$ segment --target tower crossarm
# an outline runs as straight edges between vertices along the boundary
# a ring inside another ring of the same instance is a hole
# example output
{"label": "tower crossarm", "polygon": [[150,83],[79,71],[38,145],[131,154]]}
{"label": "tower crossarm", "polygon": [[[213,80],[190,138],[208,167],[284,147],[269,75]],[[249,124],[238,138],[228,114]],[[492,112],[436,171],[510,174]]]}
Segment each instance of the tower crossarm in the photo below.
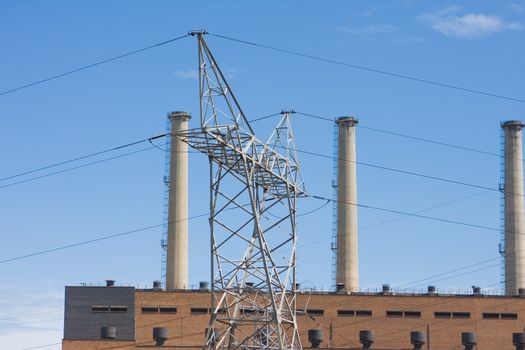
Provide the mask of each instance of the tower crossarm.
{"label": "tower crossarm", "polygon": [[301,183],[295,183],[298,166],[282,155],[249,133],[230,125],[190,129],[178,135],[181,140],[187,143],[193,148],[207,155],[216,163],[221,165],[236,175],[244,177],[245,173],[244,165],[245,163],[255,183],[264,188],[273,196],[277,198],[284,198],[288,196],[288,191],[299,197],[303,197],[307,195]]}

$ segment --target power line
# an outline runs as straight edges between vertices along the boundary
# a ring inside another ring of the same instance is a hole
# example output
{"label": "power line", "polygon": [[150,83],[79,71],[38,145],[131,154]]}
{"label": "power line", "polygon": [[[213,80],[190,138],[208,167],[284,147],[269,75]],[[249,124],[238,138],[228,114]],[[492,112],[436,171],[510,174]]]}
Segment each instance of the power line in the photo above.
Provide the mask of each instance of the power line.
{"label": "power line", "polygon": [[159,47],[170,44],[176,41],[180,40],[189,36],[189,34],[169,39],[165,41],[160,42],[135,50],[116,56],[106,59],[84,66],[62,73],[50,76],[46,78],[30,83],[14,88],[0,92],[0,96],[8,94],[37,85],[41,84],[60,78],[82,71],[114,61],[145,51],[150,49]]}
{"label": "power line", "polygon": [[[483,191],[477,193],[459,198],[446,202],[422,209],[415,212],[414,213],[418,214],[422,213],[447,206],[453,204],[475,197],[488,192],[489,191]],[[400,220],[407,217],[406,215],[402,215],[388,220],[386,220],[373,224],[360,228],[359,227],[359,232],[360,232],[379,226],[396,221]],[[300,248],[312,245],[318,243],[331,240],[333,238],[331,237],[321,239],[299,245],[298,248]],[[320,207],[314,210],[318,210],[326,205],[330,201],[328,201]]]}
{"label": "power line", "polygon": [[58,343],[53,343],[41,345],[29,347],[27,347],[19,350],[31,350],[40,349],[52,346],[58,345],[62,345],[62,342],[56,342]]}
{"label": "power line", "polygon": [[[329,198],[322,196],[314,195],[310,194],[309,197],[320,200],[327,201],[336,202],[339,204],[349,205],[358,207],[368,209],[390,213],[419,218],[434,221],[452,224],[474,228],[493,231],[501,232],[501,229],[487,226],[459,221],[455,220],[447,219],[424,215],[392,209],[369,205],[357,203],[348,202],[340,201]],[[525,233],[515,232],[513,233],[520,234],[525,234]]]}
{"label": "power line", "polygon": [[107,158],[76,166],[64,169],[46,174],[33,177],[4,185],[0,186],[0,190],[6,188],[33,181],[44,178],[56,175],[78,169],[87,167],[93,165],[121,158],[153,149],[156,148],[154,146],[142,149],[135,151],[125,153],[115,156]]}
{"label": "power line", "polygon": [[378,69],[350,63],[322,57],[282,48],[275,47],[254,42],[217,34],[207,33],[211,36],[251,46],[259,47],[274,51],[311,59],[327,63],[370,72],[417,82],[435,86],[457,90],[470,93],[492,97],[516,102],[525,103],[525,99],[516,98],[484,91],[463,87],[449,83],[445,83],[406,75]]}
{"label": "power line", "polygon": [[251,123],[253,123],[263,120],[280,115],[281,115],[281,112],[277,113],[276,113],[261,117],[250,120],[248,121]]}
{"label": "power line", "polygon": [[[42,255],[66,249],[89,244],[123,236],[127,236],[134,233],[145,231],[161,227],[165,225],[163,222],[162,224],[158,224],[127,231],[109,235],[97,238],[65,245],[49,249],[39,251],[11,258],[0,260],[0,264],[2,264],[31,257]],[[178,220],[176,221],[187,221],[202,217],[209,215],[209,213],[204,213],[196,215],[190,217]]]}
{"label": "power line", "polygon": [[[152,147],[141,150],[135,152],[131,152],[93,162],[47,174],[30,178],[1,186],[0,189],[17,185],[22,183],[29,182],[34,180],[51,176],[77,169],[126,156],[148,150],[152,148],[156,148],[164,152],[166,151],[155,144],[153,141],[167,136],[167,133],[163,133],[158,135],[110,148],[95,152],[73,158],[30,170],[0,178],[0,182],[14,179],[20,177],[72,163],[89,158],[95,157],[107,153],[120,150],[148,142],[152,145]],[[272,114],[250,120],[250,122],[256,122],[280,115],[279,113]],[[196,152],[188,151],[188,153],[199,153],[201,152]]]}
{"label": "power line", "polygon": [[[478,149],[444,142],[430,139],[396,132],[367,126],[361,124],[357,124],[357,128],[373,131],[390,135],[409,139],[438,145],[472,152],[493,156],[499,157],[499,154]],[[298,111],[297,114],[329,122],[333,124],[335,121],[335,119],[313,114],[301,112]]]}
{"label": "power line", "polygon": [[152,141],[166,136],[166,133],[143,139],[114,147],[81,156],[67,160],[51,164],[38,168],[23,172],[0,178],[0,182],[20,177],[41,171],[75,162],[84,159],[93,157],[107,153],[138,145],[142,143],[148,142],[152,143]]}
{"label": "power line", "polygon": [[[436,176],[413,172],[395,168],[393,168],[375,164],[357,161],[350,160],[319,153],[311,151],[296,149],[296,152],[335,160],[340,160],[346,162],[354,163],[358,165],[379,169],[402,174],[407,175],[433,180],[474,188],[497,192],[501,192],[499,188],[495,188],[471,183],[454,180]],[[519,195],[523,196],[523,194],[514,193],[515,195]]]}

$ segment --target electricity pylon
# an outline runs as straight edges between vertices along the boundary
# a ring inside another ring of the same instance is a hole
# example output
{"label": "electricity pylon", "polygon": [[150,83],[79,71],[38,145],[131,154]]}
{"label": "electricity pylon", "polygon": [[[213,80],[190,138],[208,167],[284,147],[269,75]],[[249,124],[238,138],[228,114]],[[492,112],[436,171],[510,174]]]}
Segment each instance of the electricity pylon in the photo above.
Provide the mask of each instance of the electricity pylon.
{"label": "electricity pylon", "polygon": [[200,127],[180,134],[179,138],[208,156],[210,164],[210,218],[211,272],[211,318],[206,334],[204,349],[301,349],[296,317],[296,199],[307,195],[300,174],[288,112],[284,112],[276,130],[266,143],[257,139],[252,128],[204,39],[205,32],[192,32],[198,39],[200,114]]}

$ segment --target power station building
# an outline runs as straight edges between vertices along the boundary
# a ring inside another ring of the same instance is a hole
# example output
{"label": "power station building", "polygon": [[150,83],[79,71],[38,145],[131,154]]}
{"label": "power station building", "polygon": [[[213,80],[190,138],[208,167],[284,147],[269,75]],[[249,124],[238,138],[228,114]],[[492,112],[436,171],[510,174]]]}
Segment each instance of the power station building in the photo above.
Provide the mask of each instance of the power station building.
{"label": "power station building", "polygon": [[[357,228],[357,194],[355,134],[356,118],[344,117],[336,120],[338,127],[337,261],[336,282],[333,292],[319,292],[297,289],[296,309],[300,340],[304,348],[357,349],[464,349],[491,350],[523,349],[525,342],[525,262],[523,178],[522,131],[524,123],[510,120],[501,124],[505,137],[505,175],[502,190],[505,195],[505,251],[506,295],[484,295],[479,288],[474,288],[471,295],[451,295],[439,293],[434,286],[428,286],[428,293],[416,294],[394,293],[387,284],[380,291],[372,293],[359,292]],[[209,330],[211,297],[208,282],[201,282],[200,289],[188,290],[188,230],[186,221],[178,219],[188,216],[187,201],[187,145],[177,139],[176,134],[187,129],[188,113],[174,112],[169,115],[172,124],[169,207],[169,224],[167,245],[166,286],[157,281],[151,289],[138,289],[131,287],[118,287],[109,279],[106,286],[68,286],[65,290],[65,317],[63,350],[137,349],[159,347],[174,349],[201,349]],[[258,316],[253,308],[239,309],[245,320]],[[246,283],[246,293],[250,294],[253,284]]]}
{"label": "power station building", "polygon": [[[299,330],[303,347],[310,348],[309,331],[316,330],[321,331],[322,341],[316,347],[339,349],[361,349],[360,331],[371,330],[375,339],[370,349],[412,349],[410,338],[411,332],[422,332],[426,341],[422,349],[464,349],[461,340],[462,333],[473,333],[477,337],[477,350],[514,349],[512,338],[513,334],[523,332],[525,324],[525,298],[520,296],[490,296],[474,293],[470,295],[439,295],[431,288],[427,294],[394,294],[385,288],[385,292],[371,293],[341,293],[299,292],[297,303]],[[155,329],[162,328],[167,338],[161,346],[168,349],[202,349],[210,315],[210,294],[204,285],[202,290],[190,290],[168,291],[156,288],[144,290],[131,287],[75,287],[66,287],[65,324],[63,350],[141,349],[155,347],[157,342],[154,338]],[[240,311],[249,314],[250,309]]]}

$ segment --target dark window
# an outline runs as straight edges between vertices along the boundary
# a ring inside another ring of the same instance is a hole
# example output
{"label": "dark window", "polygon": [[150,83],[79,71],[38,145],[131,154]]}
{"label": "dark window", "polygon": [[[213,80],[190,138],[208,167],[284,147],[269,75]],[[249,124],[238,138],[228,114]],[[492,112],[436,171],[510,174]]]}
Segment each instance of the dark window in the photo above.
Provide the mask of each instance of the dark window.
{"label": "dark window", "polygon": [[452,318],[470,318],[470,313],[468,312],[453,312],[452,314]]}
{"label": "dark window", "polygon": [[125,306],[110,306],[109,309],[110,312],[127,312],[127,307]]}
{"label": "dark window", "polygon": [[250,314],[255,314],[256,310],[255,310],[252,308],[242,308],[241,311],[242,312],[247,315]]}
{"label": "dark window", "polygon": [[337,310],[337,315],[340,316],[347,316],[345,317],[355,316],[355,310]]}
{"label": "dark window", "polygon": [[91,309],[92,312],[109,312],[109,306],[92,306]]}
{"label": "dark window", "polygon": [[451,316],[451,312],[434,312],[434,316],[437,318],[450,318]]}
{"label": "dark window", "polygon": [[501,319],[504,320],[514,320],[518,319],[518,314],[514,313],[501,313]]}
{"label": "dark window", "polygon": [[499,319],[499,314],[497,313],[483,313],[482,315],[484,320],[485,319],[497,319],[495,320]]}
{"label": "dark window", "polygon": [[306,312],[306,314],[314,316],[323,316],[324,314],[324,310],[320,309],[307,309]]}
{"label": "dark window", "polygon": [[356,310],[356,316],[359,317],[368,317],[372,316],[372,311],[370,310]]}
{"label": "dark window", "polygon": [[142,307],[141,310],[142,313],[158,313],[159,309],[158,307]]}
{"label": "dark window", "polygon": [[159,307],[159,312],[162,313],[177,313],[177,308],[175,307]]}
{"label": "dark window", "polygon": [[403,312],[401,311],[386,311],[386,316],[389,317],[403,317]]}
{"label": "dark window", "polygon": [[405,317],[412,318],[420,318],[421,316],[421,312],[419,311],[405,311],[404,314]]}
{"label": "dark window", "polygon": [[206,308],[191,308],[191,313],[194,314],[206,314],[208,313],[208,309]]}

